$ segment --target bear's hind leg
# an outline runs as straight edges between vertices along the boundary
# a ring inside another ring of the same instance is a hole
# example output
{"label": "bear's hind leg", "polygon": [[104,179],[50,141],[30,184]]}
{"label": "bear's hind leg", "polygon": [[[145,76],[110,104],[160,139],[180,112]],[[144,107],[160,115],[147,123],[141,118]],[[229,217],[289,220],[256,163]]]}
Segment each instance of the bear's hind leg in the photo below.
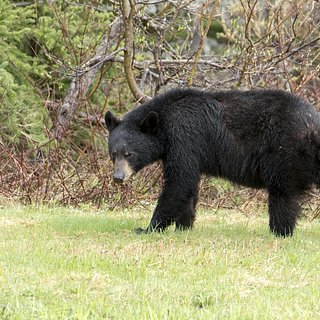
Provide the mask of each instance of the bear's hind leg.
{"label": "bear's hind leg", "polygon": [[299,197],[295,196],[290,196],[276,195],[269,192],[269,225],[270,229],[276,236],[280,236],[284,237],[288,236],[292,236],[298,218],[300,213]]}

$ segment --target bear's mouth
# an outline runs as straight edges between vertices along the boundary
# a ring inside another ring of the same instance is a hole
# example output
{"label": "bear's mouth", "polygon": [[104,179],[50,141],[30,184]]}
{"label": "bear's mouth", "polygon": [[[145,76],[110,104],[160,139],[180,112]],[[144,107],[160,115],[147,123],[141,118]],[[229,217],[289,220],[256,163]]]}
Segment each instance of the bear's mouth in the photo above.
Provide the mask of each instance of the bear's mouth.
{"label": "bear's mouth", "polygon": [[118,183],[122,183],[130,178],[134,172],[127,160],[123,159],[116,159],[115,164],[114,173],[113,178],[114,182]]}

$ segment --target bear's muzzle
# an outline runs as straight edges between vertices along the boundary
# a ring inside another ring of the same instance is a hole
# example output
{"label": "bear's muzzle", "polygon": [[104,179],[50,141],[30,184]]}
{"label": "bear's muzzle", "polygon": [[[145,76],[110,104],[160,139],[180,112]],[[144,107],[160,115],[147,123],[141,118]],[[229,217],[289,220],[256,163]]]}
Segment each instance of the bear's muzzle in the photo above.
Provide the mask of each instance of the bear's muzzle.
{"label": "bear's muzzle", "polygon": [[130,178],[133,173],[133,171],[127,160],[123,159],[116,159],[115,164],[113,179],[116,183],[122,183]]}

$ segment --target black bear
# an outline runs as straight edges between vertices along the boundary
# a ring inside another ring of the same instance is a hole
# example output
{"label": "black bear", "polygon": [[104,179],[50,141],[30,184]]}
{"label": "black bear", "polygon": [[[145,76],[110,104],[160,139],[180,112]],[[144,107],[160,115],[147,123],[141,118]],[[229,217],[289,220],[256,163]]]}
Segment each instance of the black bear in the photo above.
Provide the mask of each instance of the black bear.
{"label": "black bear", "polygon": [[162,160],[164,173],[164,185],[150,223],[146,229],[137,229],[137,232],[149,232],[163,230],[174,222],[178,229],[192,228],[195,217],[195,212],[198,196],[198,185],[201,174],[226,178],[238,184],[256,188],[266,188],[269,196],[269,228],[277,236],[292,235],[300,211],[299,200],[312,185],[320,185],[320,143],[319,138],[320,122],[319,115],[311,105],[298,96],[279,90],[230,91],[212,92],[191,88],[172,89],[158,96],[127,113],[121,121],[109,111],[105,114],[105,124],[109,131],[109,152],[114,165],[114,181],[119,182],[127,180],[131,175],[149,164],[158,160]]}

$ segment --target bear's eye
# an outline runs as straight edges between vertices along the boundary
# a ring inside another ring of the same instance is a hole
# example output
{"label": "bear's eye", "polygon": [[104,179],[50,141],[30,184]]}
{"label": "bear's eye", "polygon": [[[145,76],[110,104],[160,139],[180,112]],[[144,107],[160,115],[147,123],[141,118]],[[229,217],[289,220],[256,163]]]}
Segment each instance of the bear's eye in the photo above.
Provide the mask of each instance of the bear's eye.
{"label": "bear's eye", "polygon": [[129,158],[133,156],[133,154],[128,152],[126,152],[125,155],[126,158]]}
{"label": "bear's eye", "polygon": [[114,163],[116,156],[116,151],[112,151],[111,154],[111,159]]}

